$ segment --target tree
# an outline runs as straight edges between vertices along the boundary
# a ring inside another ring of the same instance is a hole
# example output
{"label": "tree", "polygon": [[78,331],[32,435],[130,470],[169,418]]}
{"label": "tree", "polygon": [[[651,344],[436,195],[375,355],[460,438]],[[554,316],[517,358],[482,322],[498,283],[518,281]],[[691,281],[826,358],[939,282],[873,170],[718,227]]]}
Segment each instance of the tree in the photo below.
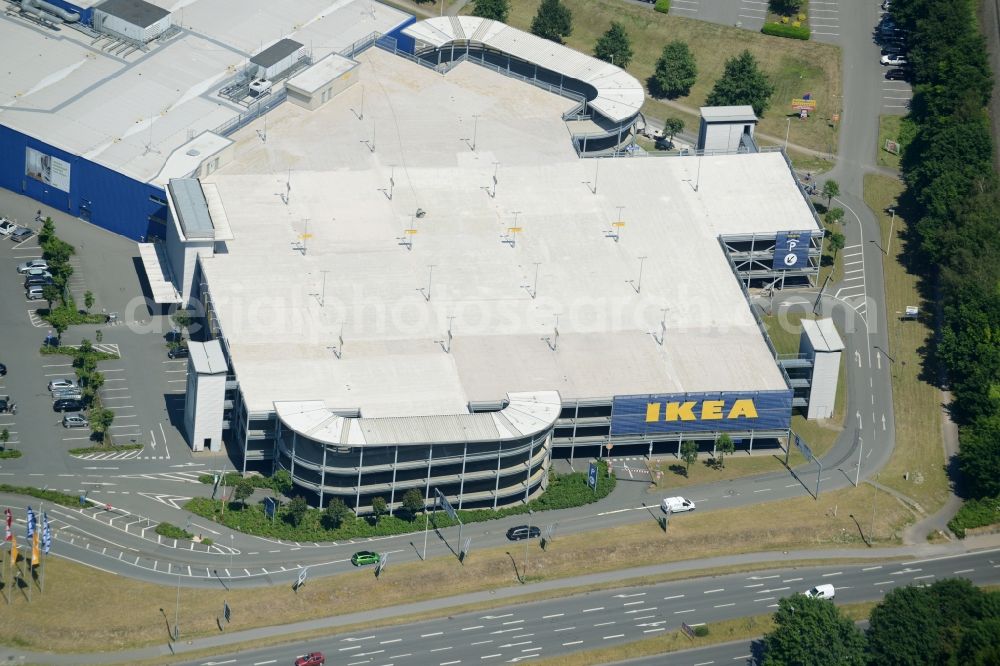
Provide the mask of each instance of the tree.
{"label": "tree", "polygon": [[594,53],[595,57],[624,69],[628,66],[633,56],[633,52],[628,35],[623,25],[618,22],[612,22],[610,28],[600,37],[595,45]]}
{"label": "tree", "polygon": [[741,54],[726,61],[723,75],[717,80],[705,103],[708,106],[750,105],[757,116],[762,116],[769,105],[769,100],[776,89],[764,72],[760,70],[757,60],[748,50],[744,50]]}
{"label": "tree", "polygon": [[680,453],[682,460],[686,463],[685,472],[685,476],[687,476],[691,465],[697,461],[698,451],[698,444],[692,441],[684,441],[681,446]]}
{"label": "tree", "polygon": [[776,628],[764,637],[764,654],[763,665],[768,666],[826,666],[832,664],[844,666],[862,666],[866,663],[864,635],[856,628],[850,619],[842,615],[836,606],[828,601],[797,594],[780,600],[774,616]]}
{"label": "tree", "polygon": [[424,497],[417,488],[412,488],[403,495],[401,507],[405,513],[411,520],[415,518],[418,513],[424,510]]}
{"label": "tree", "polygon": [[280,494],[287,496],[290,492],[292,488],[292,479],[290,473],[284,469],[280,469],[275,472],[271,478],[271,484],[273,489]]}
{"label": "tree", "polygon": [[542,0],[538,10],[532,21],[530,30],[535,35],[561,44],[563,39],[572,33],[572,12],[558,0]]}
{"label": "tree", "polygon": [[170,316],[176,326],[182,329],[186,329],[190,327],[193,322],[193,315],[191,311],[186,309],[179,309]]}
{"label": "tree", "polygon": [[804,3],[804,0],[769,0],[769,8],[774,13],[786,16],[791,16],[797,14],[801,9]]}
{"label": "tree", "polygon": [[653,76],[648,81],[650,92],[657,97],[665,97],[671,99],[688,94],[697,77],[697,69],[696,62],[687,44],[679,39],[669,43],[665,46],[656,64]]}
{"label": "tree", "polygon": [[54,284],[45,284],[42,289],[42,297],[47,303],[48,309],[52,311],[52,304],[61,298],[61,292],[58,286]]}
{"label": "tree", "polygon": [[479,17],[506,23],[509,15],[510,7],[509,0],[475,0],[474,5],[473,15]]}
{"label": "tree", "polygon": [[827,244],[828,249],[832,250],[834,261],[836,258],[837,254],[845,245],[845,238],[844,234],[837,232],[828,233]]}
{"label": "tree", "polygon": [[376,524],[381,516],[387,513],[388,509],[386,500],[382,496],[377,496],[372,499],[372,509],[374,513]]}
{"label": "tree", "polygon": [[958,457],[960,467],[969,492],[974,497],[1000,497],[1000,475],[996,474],[1000,466],[1000,414],[977,419],[972,425],[961,428],[960,449]]}
{"label": "tree", "polygon": [[67,330],[68,324],[65,318],[59,317],[61,318],[55,318],[50,322],[56,332],[56,337],[61,343],[61,337],[63,333]]}
{"label": "tree", "polygon": [[4,428],[0,433],[0,449],[5,450],[8,442],[10,438],[10,433],[8,429]]}
{"label": "tree", "polygon": [[353,515],[351,509],[338,497],[334,497],[327,506],[324,512],[323,520],[327,527],[331,529],[337,529]]}
{"label": "tree", "polygon": [[664,135],[667,139],[672,145],[674,137],[684,129],[684,122],[682,119],[674,117],[669,117],[664,120]]}
{"label": "tree", "polygon": [[94,296],[92,292],[88,290],[84,295],[84,302],[86,311],[89,311],[93,307],[94,303]]}
{"label": "tree", "polygon": [[100,407],[91,407],[89,414],[89,421],[92,432],[96,435],[98,440],[105,444],[107,434],[115,417],[114,411]]}
{"label": "tree", "polygon": [[249,477],[242,477],[236,483],[233,492],[233,498],[241,502],[242,508],[246,509],[246,500],[254,494],[255,486],[253,480]]}
{"label": "tree", "polygon": [[304,498],[300,496],[296,496],[286,505],[286,514],[294,526],[300,526],[302,523],[309,509],[309,505]]}
{"label": "tree", "polygon": [[727,434],[723,433],[716,442],[716,450],[718,454],[719,461],[721,466],[724,467],[724,456],[733,453],[735,449],[735,445],[731,437]]}
{"label": "tree", "polygon": [[832,225],[840,223],[843,219],[845,214],[844,209],[837,207],[839,208],[832,208],[827,211],[824,216],[824,220],[827,225]]}
{"label": "tree", "polygon": [[822,189],[822,195],[826,197],[828,201],[828,209],[832,203],[832,198],[839,196],[840,192],[839,184],[837,181],[830,179],[825,182]]}

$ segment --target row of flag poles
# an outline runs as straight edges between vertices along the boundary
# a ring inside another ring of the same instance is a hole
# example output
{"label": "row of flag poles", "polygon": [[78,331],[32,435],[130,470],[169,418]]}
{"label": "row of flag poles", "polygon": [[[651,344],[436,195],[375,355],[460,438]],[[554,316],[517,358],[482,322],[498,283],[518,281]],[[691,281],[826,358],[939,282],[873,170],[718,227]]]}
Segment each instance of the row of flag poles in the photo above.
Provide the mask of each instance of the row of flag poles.
{"label": "row of flag poles", "polygon": [[[29,505],[27,509],[26,534],[26,541],[31,544],[31,553],[30,564],[28,568],[29,579],[28,584],[28,597],[30,602],[32,583],[34,579],[34,567],[41,566],[39,585],[40,591],[44,592],[44,559],[41,555],[48,555],[51,548],[52,536],[50,525],[46,513],[42,512],[40,524],[37,516]],[[11,578],[10,585],[4,585],[8,588],[7,600],[9,605],[12,601],[12,595],[10,591],[13,586],[15,573],[19,578],[22,574],[18,565],[19,549],[16,536],[13,530],[13,514],[10,508],[5,508],[5,541],[10,543],[10,570]],[[3,568],[3,577],[6,584],[7,578],[7,567]]]}

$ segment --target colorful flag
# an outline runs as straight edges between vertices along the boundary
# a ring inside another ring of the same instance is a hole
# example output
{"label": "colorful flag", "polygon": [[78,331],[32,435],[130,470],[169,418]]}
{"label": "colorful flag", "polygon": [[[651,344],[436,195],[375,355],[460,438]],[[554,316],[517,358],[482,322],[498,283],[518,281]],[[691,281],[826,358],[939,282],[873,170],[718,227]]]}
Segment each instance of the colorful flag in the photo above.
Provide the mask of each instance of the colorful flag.
{"label": "colorful flag", "polygon": [[16,536],[12,535],[11,540],[11,559],[12,565],[16,565],[18,556],[18,548],[16,540]]}
{"label": "colorful flag", "polygon": [[804,94],[802,99],[806,100],[810,100],[811,98],[811,92],[808,92]]}
{"label": "colorful flag", "polygon": [[11,541],[13,537],[12,526],[12,512],[10,508],[6,508],[5,511],[6,522],[6,526],[5,541]]}
{"label": "colorful flag", "polygon": [[42,552],[47,555],[51,549],[52,535],[49,522],[47,518],[47,514],[43,513],[42,526],[43,524],[42,533]]}
{"label": "colorful flag", "polygon": [[27,508],[27,514],[26,537],[28,540],[32,539],[33,535],[35,531],[35,517],[34,513],[30,505]]}
{"label": "colorful flag", "polygon": [[36,530],[33,534],[32,546],[31,565],[36,566],[40,564],[39,534],[39,530]]}

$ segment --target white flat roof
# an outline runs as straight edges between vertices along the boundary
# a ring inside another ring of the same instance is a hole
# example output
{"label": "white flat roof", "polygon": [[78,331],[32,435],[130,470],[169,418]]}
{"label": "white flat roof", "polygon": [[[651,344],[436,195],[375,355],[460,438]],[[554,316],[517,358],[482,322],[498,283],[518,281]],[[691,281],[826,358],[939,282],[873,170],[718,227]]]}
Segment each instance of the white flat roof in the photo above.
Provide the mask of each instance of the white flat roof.
{"label": "white flat roof", "polygon": [[757,117],[751,105],[738,105],[736,106],[700,107],[700,114],[702,118],[709,122],[730,122],[757,121]]}
{"label": "white flat roof", "polygon": [[844,350],[844,344],[831,318],[827,318],[815,320],[807,319],[802,319],[801,324],[803,329],[806,333],[814,350],[825,352],[832,352]]}
{"label": "white flat roof", "polygon": [[174,286],[171,277],[167,268],[170,264],[166,255],[165,245],[161,243],[139,243],[138,247],[141,259],[154,301],[161,304],[181,303],[180,295]]}
{"label": "white flat roof", "polygon": [[288,80],[287,84],[309,93],[313,93],[326,84],[357,66],[357,62],[338,54],[331,54]]}
{"label": "white flat roof", "polygon": [[441,47],[455,41],[470,41],[479,43],[560,74],[582,81],[594,87],[597,92],[596,98],[590,101],[590,107],[616,123],[636,116],[644,101],[644,89],[640,82],[621,68],[557,43],[511,27],[493,20],[470,16],[433,18],[418,22],[404,29],[404,33],[430,46]]}
{"label": "white flat roof", "polygon": [[[763,390],[786,388],[716,238],[720,234],[817,228],[781,154],[578,160],[560,116],[573,102],[466,62],[444,76],[378,49],[361,54],[360,81],[316,112],[285,104],[268,117],[268,142],[260,142],[254,123],[234,135],[235,160],[205,180],[215,184],[234,233],[226,252],[201,262],[249,410],[270,412],[274,401],[319,401],[334,409],[360,409],[364,418],[466,413],[468,401],[496,401],[513,391],[558,391],[564,400],[659,392]],[[471,149],[473,115],[478,115],[476,152]],[[364,121],[354,115],[364,94]],[[426,216],[410,221],[419,207]],[[661,320],[667,329],[660,345]]]}
{"label": "white flat roof", "polygon": [[228,372],[228,366],[221,348],[221,343],[217,340],[211,340],[207,342],[188,341],[190,363],[197,374],[224,374]]}
{"label": "white flat roof", "polygon": [[315,61],[343,49],[375,32],[388,32],[409,19],[406,13],[370,0],[300,0],[277,3],[265,0],[156,0],[152,3],[171,11],[182,33],[164,43],[152,42],[148,53],[137,51],[122,59],[91,45],[92,38],[66,26],[56,31],[43,30],[34,24],[8,16],[0,19],[0,58],[7,74],[0,78],[0,123],[74,154],[82,156],[141,181],[163,184],[171,177],[184,177],[193,171],[192,160],[174,155],[175,149],[189,142],[189,136],[212,130],[246,110],[216,95],[219,88],[246,65],[249,57],[281,38],[290,37],[311,47]]}

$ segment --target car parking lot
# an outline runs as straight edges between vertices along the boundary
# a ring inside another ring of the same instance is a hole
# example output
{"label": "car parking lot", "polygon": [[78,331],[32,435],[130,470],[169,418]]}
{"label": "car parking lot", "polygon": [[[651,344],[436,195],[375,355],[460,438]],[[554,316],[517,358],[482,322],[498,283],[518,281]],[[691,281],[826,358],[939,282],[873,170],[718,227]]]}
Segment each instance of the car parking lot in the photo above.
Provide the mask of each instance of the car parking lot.
{"label": "car parking lot", "polygon": [[[768,0],[672,0],[669,14],[713,23],[737,27],[756,32],[760,31],[767,19],[768,13]],[[813,40],[828,43],[837,43],[840,37],[840,0],[810,0],[808,11],[808,22]]]}
{"label": "car parking lot", "polygon": [[[181,432],[187,358],[168,359],[164,331],[171,329],[167,315],[148,311],[136,269],[137,246],[132,242],[56,212],[42,211],[54,217],[58,236],[77,248],[70,262],[74,271],[67,286],[78,307],[84,308],[84,293],[91,291],[96,301],[91,311],[121,312],[120,325],[72,325],[62,336],[62,345],[75,346],[87,338],[97,350],[119,357],[99,362],[97,369],[105,376],[99,393],[104,406],[116,414],[109,430],[114,444],[143,444],[142,450],[95,452],[73,457],[67,451],[92,446],[87,411],[70,404],[65,412],[56,410],[55,400],[76,398],[71,387],[49,392],[48,382],[58,379],[76,380],[70,358],[62,355],[43,355],[38,352],[52,328],[42,318],[46,301],[26,301],[24,282],[27,274],[17,271],[18,265],[43,256],[34,233],[27,241],[16,243],[4,236],[0,241],[0,361],[8,365],[8,374],[0,379],[0,394],[11,394],[19,409],[16,415],[0,413],[0,430],[7,427],[11,436],[8,446],[18,446],[24,454],[21,460],[0,465],[6,469],[14,462],[40,476],[81,470],[94,461],[114,460],[113,465],[124,464],[132,471],[154,470],[158,464],[195,464]],[[0,214],[10,218],[33,219],[37,203],[4,190],[0,195]],[[31,222],[33,230],[41,223]]]}

